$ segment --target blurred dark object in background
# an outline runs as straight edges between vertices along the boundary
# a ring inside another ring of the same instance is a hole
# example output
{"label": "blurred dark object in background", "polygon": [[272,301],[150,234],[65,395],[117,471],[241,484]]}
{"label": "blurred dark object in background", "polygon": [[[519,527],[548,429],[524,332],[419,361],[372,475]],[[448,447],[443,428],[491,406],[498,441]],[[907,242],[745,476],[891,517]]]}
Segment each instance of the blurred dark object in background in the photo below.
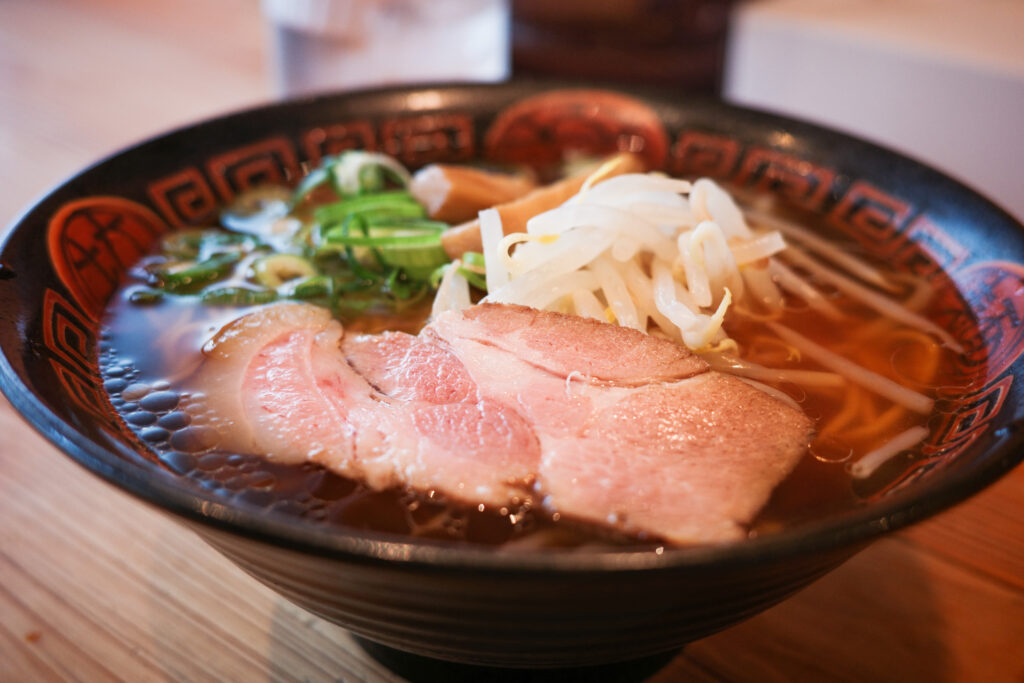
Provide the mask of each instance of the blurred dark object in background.
{"label": "blurred dark object in background", "polygon": [[512,0],[513,71],[516,75],[579,78],[624,83],[675,86],[691,91],[720,94],[730,12],[735,0]]}

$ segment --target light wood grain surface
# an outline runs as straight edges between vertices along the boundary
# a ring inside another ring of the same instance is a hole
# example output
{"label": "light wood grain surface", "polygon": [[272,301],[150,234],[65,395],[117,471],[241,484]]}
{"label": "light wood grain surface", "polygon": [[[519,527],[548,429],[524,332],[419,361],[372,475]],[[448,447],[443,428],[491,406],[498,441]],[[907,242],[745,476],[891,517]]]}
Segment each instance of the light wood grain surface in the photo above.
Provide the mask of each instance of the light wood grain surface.
{"label": "light wood grain surface", "polygon": [[[176,522],[83,471],[27,426],[6,401],[0,398],[0,680],[258,681],[263,680],[401,680],[363,652],[345,631],[308,614],[250,579]],[[1024,469],[1018,469],[972,500],[936,518],[877,543],[802,593],[744,624],[689,646],[652,680],[747,681],[839,680],[848,681],[1024,681]],[[265,38],[256,0],[90,0],[0,0],[0,224],[5,224],[47,189],[88,163],[134,141],[189,121],[272,98],[265,63]]]}

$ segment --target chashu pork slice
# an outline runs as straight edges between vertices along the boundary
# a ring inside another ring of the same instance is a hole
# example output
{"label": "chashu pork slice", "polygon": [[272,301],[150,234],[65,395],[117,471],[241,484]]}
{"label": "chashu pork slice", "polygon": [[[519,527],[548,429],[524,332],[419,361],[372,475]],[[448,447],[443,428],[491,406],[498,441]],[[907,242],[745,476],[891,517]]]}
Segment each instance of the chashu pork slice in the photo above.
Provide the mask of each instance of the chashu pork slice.
{"label": "chashu pork slice", "polygon": [[325,310],[303,305],[269,306],[234,320],[223,328],[203,347],[204,362],[190,383],[212,415],[219,435],[218,446],[224,450],[260,454],[276,462],[299,463],[333,454],[338,461],[350,461],[355,449],[355,430],[346,417],[350,411],[373,401],[371,388],[347,364],[337,350],[343,329]]}
{"label": "chashu pork slice", "polygon": [[[654,337],[639,331],[577,316],[559,314],[511,304],[488,304],[484,303],[455,314],[447,314],[426,328],[441,337],[455,335],[499,348],[531,364],[562,377],[575,373],[585,378],[623,385],[637,385],[685,378],[709,370],[707,363],[684,347],[665,339]],[[445,334],[456,323],[457,329]]]}
{"label": "chashu pork slice", "polygon": [[575,317],[502,305],[481,305],[463,312],[440,315],[424,332],[446,343],[462,363],[482,393],[515,406],[535,428],[542,452],[536,487],[546,506],[560,515],[614,527],[630,533],[647,533],[680,544],[729,541],[742,538],[776,486],[787,476],[804,454],[811,437],[812,423],[801,411],[736,378],[711,371],[702,360],[672,342],[619,327]]}
{"label": "chashu pork slice", "polygon": [[440,315],[417,336],[398,333],[349,336],[323,311],[303,304],[282,304],[263,309],[228,326],[211,343],[198,378],[212,408],[229,427],[225,445],[291,462],[308,459],[377,488],[401,484],[422,491],[434,490],[471,504],[508,505],[531,493],[563,516],[685,544],[741,539],[773,490],[802,457],[811,436],[811,423],[800,411],[735,378],[710,371],[704,361],[671,342],[612,325],[509,305],[484,305]]}
{"label": "chashu pork slice", "polygon": [[540,458],[539,444],[531,426],[515,407],[495,397],[483,395],[458,358],[447,349],[421,337],[398,332],[386,332],[379,335],[357,335],[343,339],[342,350],[350,365],[386,399],[375,417],[387,425],[393,413],[407,416],[415,429],[400,431],[392,428],[386,445],[392,446],[416,439],[420,455],[415,468],[404,467],[400,472],[406,485],[421,491],[440,490],[449,497],[476,505],[481,503],[495,507],[518,503],[530,494]]}
{"label": "chashu pork slice", "polygon": [[811,435],[811,421],[800,411],[734,377],[710,371],[678,382],[641,386],[603,405],[591,415],[579,438],[542,440],[543,455],[537,483],[548,506],[567,516],[609,525],[633,533],[649,533],[679,544],[717,542],[744,538],[752,522],[768,501],[775,487],[789,474],[806,451]]}
{"label": "chashu pork slice", "polygon": [[[535,476],[540,450],[531,429],[518,413],[501,404],[480,396],[473,386],[466,384],[457,400],[445,393],[449,384],[417,376],[416,354],[406,353],[418,338],[391,335],[379,339],[385,352],[396,356],[406,379],[421,383],[403,395],[388,396],[350,365],[340,348],[344,329],[322,309],[302,304],[277,304],[243,317],[223,328],[204,349],[206,358],[192,384],[216,418],[222,449],[258,454],[283,463],[315,462],[378,489],[401,485],[424,491],[438,491],[454,499],[497,506],[523,496]],[[457,375],[458,361],[439,350],[417,367],[433,369],[439,357]]]}

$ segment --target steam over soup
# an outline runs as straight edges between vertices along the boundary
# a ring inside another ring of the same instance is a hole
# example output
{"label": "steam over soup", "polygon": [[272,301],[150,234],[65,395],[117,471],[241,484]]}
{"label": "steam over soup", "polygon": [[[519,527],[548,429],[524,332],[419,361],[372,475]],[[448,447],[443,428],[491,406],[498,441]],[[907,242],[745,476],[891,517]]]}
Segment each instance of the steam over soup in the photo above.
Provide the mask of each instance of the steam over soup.
{"label": "steam over soup", "polygon": [[[529,178],[432,166],[412,176],[388,156],[350,151],[311,173],[295,191],[261,187],[224,211],[221,226],[186,230],[165,238],[160,252],[142,262],[108,311],[101,361],[115,408],[170,468],[225,496],[323,523],[431,538],[510,546],[651,545],[728,542],[847,507],[880,488],[887,464],[910,457],[928,436],[937,388],[957,383],[951,360],[962,349],[931,317],[931,286],[879,268],[806,226],[766,210],[742,209],[724,189],[706,178],[692,182],[637,171],[634,157],[618,157],[549,188],[535,188]],[[464,224],[453,227],[436,220],[430,210]]]}

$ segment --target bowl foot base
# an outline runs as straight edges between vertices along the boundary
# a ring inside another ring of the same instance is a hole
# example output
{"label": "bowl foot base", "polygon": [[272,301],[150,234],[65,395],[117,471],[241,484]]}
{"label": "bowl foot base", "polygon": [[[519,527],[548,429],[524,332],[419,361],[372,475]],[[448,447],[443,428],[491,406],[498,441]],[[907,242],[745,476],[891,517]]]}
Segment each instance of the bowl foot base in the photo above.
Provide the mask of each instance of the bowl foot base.
{"label": "bowl foot base", "polygon": [[420,681],[444,681],[451,683],[486,681],[490,683],[544,683],[557,681],[561,683],[585,683],[591,681],[600,681],[604,683],[632,683],[646,680],[665,666],[680,653],[679,649],[631,660],[593,666],[541,669],[504,668],[457,663],[405,652],[354,635],[359,645],[371,656],[394,673],[413,683]]}

